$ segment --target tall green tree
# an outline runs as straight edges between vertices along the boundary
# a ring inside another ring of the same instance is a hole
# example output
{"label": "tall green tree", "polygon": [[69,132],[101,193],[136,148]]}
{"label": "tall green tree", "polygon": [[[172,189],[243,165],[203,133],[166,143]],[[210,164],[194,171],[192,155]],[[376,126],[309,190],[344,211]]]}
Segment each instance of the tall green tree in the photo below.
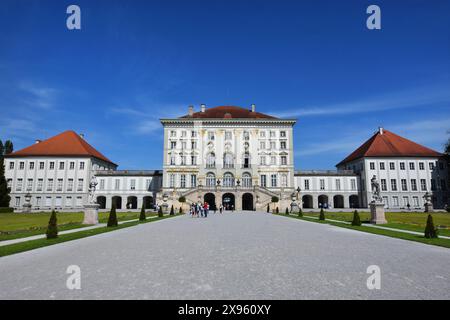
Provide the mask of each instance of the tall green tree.
{"label": "tall green tree", "polygon": [[55,210],[52,210],[47,229],[46,234],[47,239],[53,239],[58,237],[57,217]]}
{"label": "tall green tree", "polygon": [[12,142],[9,140],[7,140],[4,145],[0,139],[0,207],[9,207],[10,199],[11,199],[9,194],[10,192],[10,188],[8,188],[7,182],[5,176],[4,155],[12,152],[13,148],[12,146]]}
{"label": "tall green tree", "polygon": [[107,224],[107,227],[114,227],[118,226],[118,224],[116,212],[116,205],[117,204],[113,203],[110,212]]}

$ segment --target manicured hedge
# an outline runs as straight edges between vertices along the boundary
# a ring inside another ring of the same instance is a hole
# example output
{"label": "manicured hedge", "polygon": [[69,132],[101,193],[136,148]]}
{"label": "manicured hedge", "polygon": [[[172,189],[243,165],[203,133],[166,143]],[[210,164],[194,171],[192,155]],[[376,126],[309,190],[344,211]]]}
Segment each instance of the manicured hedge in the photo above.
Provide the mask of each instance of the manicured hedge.
{"label": "manicured hedge", "polygon": [[6,207],[0,207],[0,213],[12,213],[14,212],[14,208]]}

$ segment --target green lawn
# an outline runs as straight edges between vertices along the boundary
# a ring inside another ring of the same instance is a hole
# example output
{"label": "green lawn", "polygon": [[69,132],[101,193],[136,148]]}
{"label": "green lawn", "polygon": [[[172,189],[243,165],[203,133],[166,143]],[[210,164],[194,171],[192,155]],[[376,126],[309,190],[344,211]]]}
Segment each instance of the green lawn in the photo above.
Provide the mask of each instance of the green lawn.
{"label": "green lawn", "polygon": [[[382,225],[387,227],[420,232],[424,231],[428,214],[423,212],[388,212],[385,214],[388,224]],[[439,228],[439,234],[445,236],[450,236],[450,213],[432,213],[433,219],[435,226]],[[324,212],[327,219],[351,222],[353,217],[353,212]],[[360,212],[359,214],[362,222],[369,222],[370,218],[370,213],[366,212]],[[318,217],[319,213],[304,213],[305,216],[311,216]]]}
{"label": "green lawn", "polygon": [[[26,237],[45,233],[51,212],[41,212],[39,213],[0,213],[0,241]],[[82,224],[83,216],[82,212],[62,212],[57,214],[59,232],[62,231],[87,226]],[[131,220],[139,218],[139,212],[118,212],[117,215],[119,221]],[[102,223],[102,222],[106,223],[110,212],[99,212],[99,222]],[[145,216],[149,217],[157,214],[147,212]]]}
{"label": "green lawn", "polygon": [[[450,248],[450,240],[441,238],[432,239],[428,239],[421,235],[416,235],[394,231],[375,228],[368,226],[354,226],[338,222],[322,221],[300,217],[294,214],[288,215],[282,214],[278,214],[278,215],[311,222],[314,223],[318,223],[327,224],[349,229],[370,233],[412,241],[420,242],[425,244],[434,245]],[[328,217],[326,213],[326,217],[331,219],[331,212]],[[309,213],[304,216],[312,216]]]}
{"label": "green lawn", "polygon": [[121,224],[116,227],[102,227],[68,234],[60,235],[55,239],[40,239],[28,241],[23,242],[4,246],[0,246],[0,257],[35,249],[64,242],[87,237],[107,232],[109,232],[133,226],[144,223],[149,223],[160,220],[178,216],[179,215],[166,215],[163,217],[158,217],[147,220],[143,222],[139,221],[135,221]]}

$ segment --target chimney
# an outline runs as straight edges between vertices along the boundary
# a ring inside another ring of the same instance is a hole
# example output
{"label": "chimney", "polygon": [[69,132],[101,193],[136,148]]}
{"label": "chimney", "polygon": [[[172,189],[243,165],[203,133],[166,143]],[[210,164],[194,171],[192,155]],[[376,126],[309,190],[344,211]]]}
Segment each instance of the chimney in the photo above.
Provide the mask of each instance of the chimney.
{"label": "chimney", "polygon": [[204,113],[206,108],[206,105],[205,104],[201,104],[201,112]]}
{"label": "chimney", "polygon": [[379,127],[379,131],[380,135],[383,135],[383,127]]}
{"label": "chimney", "polygon": [[84,135],[85,134],[81,133],[78,135],[83,139],[84,139]]}
{"label": "chimney", "polygon": [[35,144],[37,144],[41,142],[41,140],[40,139],[36,139],[35,142]]}
{"label": "chimney", "polygon": [[255,112],[256,108],[256,105],[255,104],[251,104],[251,112]]}
{"label": "chimney", "polygon": [[189,106],[188,110],[188,114],[189,116],[193,116],[194,111],[194,107],[192,106],[193,105]]}

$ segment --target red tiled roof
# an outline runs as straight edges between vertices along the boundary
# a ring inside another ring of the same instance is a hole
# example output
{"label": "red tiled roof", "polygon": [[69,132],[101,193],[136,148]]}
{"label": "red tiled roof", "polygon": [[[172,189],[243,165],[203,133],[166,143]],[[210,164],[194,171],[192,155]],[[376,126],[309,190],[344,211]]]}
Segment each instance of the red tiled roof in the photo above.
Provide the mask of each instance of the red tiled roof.
{"label": "red tiled roof", "polygon": [[7,155],[10,157],[40,156],[55,156],[94,157],[107,162],[114,164],[112,161],[107,158],[93,147],[81,137],[73,131],[69,130],[30,146]]}
{"label": "red tiled roof", "polygon": [[412,141],[397,135],[387,130],[383,129],[381,134],[380,130],[353,152],[338,164],[338,166],[345,163],[364,157],[441,157],[442,154]]}
{"label": "red tiled roof", "polygon": [[257,112],[253,112],[249,109],[247,109],[235,106],[219,106],[211,108],[206,108],[205,112],[195,112],[192,116],[186,115],[179,118],[205,118],[234,119],[252,118],[255,119],[278,119],[272,116]]}

